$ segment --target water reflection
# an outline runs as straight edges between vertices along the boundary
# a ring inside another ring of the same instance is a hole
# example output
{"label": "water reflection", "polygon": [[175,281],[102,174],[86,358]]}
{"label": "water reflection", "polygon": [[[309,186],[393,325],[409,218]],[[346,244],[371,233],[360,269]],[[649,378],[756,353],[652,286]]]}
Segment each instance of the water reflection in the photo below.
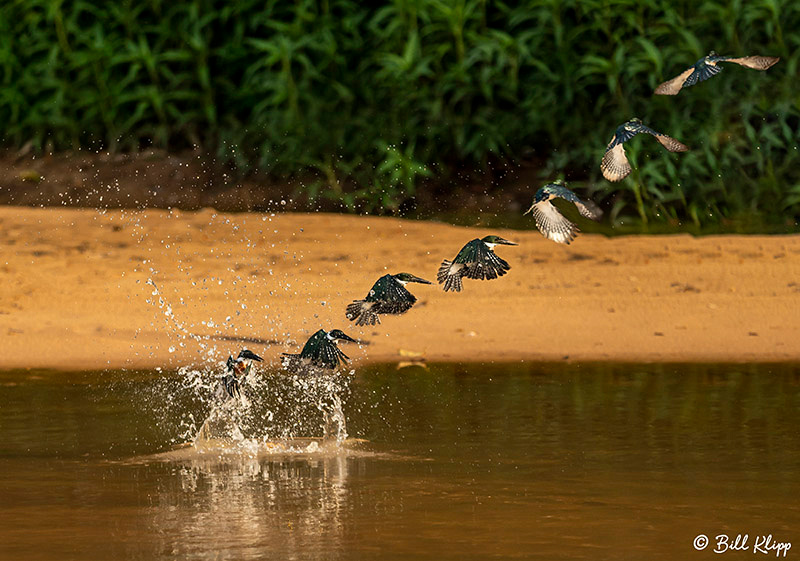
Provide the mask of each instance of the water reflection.
{"label": "water reflection", "polygon": [[213,553],[218,558],[240,558],[265,552],[284,552],[287,559],[314,556],[324,550],[336,552],[343,550],[342,541],[348,502],[348,480],[349,460],[345,454],[319,454],[315,457],[303,458],[297,455],[278,459],[244,455],[195,453],[192,458],[186,457],[177,462],[176,477],[161,479],[157,487],[157,497],[150,520],[153,534],[168,536],[164,544],[179,556],[205,556]]}

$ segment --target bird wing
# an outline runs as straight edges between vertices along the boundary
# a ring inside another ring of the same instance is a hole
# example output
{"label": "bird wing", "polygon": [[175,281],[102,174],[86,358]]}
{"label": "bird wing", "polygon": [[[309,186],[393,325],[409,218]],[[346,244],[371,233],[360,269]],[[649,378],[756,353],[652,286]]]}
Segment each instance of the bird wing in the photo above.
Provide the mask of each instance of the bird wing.
{"label": "bird wing", "polygon": [[580,214],[585,217],[597,221],[602,217],[603,213],[602,209],[593,201],[589,200],[585,201],[579,200],[574,203]]}
{"label": "bird wing", "polygon": [[632,170],[629,162],[626,156],[623,144],[619,143],[608,149],[604,155],[600,166],[604,177],[608,180],[614,182],[619,181],[626,177]]}
{"label": "bird wing", "polygon": [[392,314],[401,314],[409,310],[417,301],[416,297],[397,281],[392,278],[392,282],[388,284],[381,299],[376,302],[374,309],[377,313]]}
{"label": "bird wing", "polygon": [[575,237],[579,230],[576,225],[564,217],[547,199],[533,205],[532,212],[537,227],[544,237],[558,243],[569,244]]}
{"label": "bird wing", "polygon": [[480,251],[481,247],[486,248],[485,244],[478,238],[467,243],[459,252],[453,261],[453,265],[459,264],[463,264],[465,265],[476,262],[479,258]]}
{"label": "bird wing", "polygon": [[506,261],[499,257],[483,242],[478,240],[481,243],[475,244],[474,251],[474,257],[472,261],[465,263],[466,267],[463,276],[473,279],[484,280],[490,280],[505,275],[510,268],[510,266]]}
{"label": "bird wing", "polygon": [[462,286],[461,277],[464,275],[465,265],[461,263],[457,264],[444,259],[437,274],[437,280],[439,284],[444,284],[443,288],[445,292],[450,291],[461,292]]}
{"label": "bird wing", "polygon": [[389,313],[396,314],[405,312],[416,302],[416,298],[398,281],[392,275],[386,275],[377,281],[366,298],[366,301],[375,303],[373,310],[379,313]]}
{"label": "bird wing", "polygon": [[676,77],[661,84],[655,89],[654,93],[658,95],[676,95],[682,88],[687,80],[695,71],[695,67],[693,66]]}
{"label": "bird wing", "polygon": [[653,136],[670,152],[682,152],[690,150],[686,145],[671,137],[658,132],[646,126],[641,125],[641,132],[644,132]]}
{"label": "bird wing", "polygon": [[375,309],[375,302],[369,302],[365,300],[356,300],[347,306],[345,315],[350,321],[355,321],[356,325],[371,325],[380,324],[380,320],[378,313]]}
{"label": "bird wing", "polygon": [[315,366],[332,369],[334,369],[341,364],[346,364],[349,357],[340,350],[334,341],[325,340],[315,351],[311,361]]}
{"label": "bird wing", "polygon": [[759,70],[767,70],[779,61],[780,57],[754,56],[746,56],[748,57],[730,58],[726,58],[720,59],[726,62],[732,62],[748,68]]}
{"label": "bird wing", "polygon": [[694,72],[688,76],[683,85],[684,87],[688,87],[696,84],[696,83],[704,81],[717,74],[722,71],[722,67],[716,64],[717,60],[712,60],[714,64],[704,63],[695,68]]}
{"label": "bird wing", "polygon": [[552,184],[548,186],[549,191],[552,196],[558,197],[573,203],[576,207],[581,215],[592,220],[598,220],[602,215],[602,211],[593,201],[583,201],[571,190],[561,185]]}
{"label": "bird wing", "polygon": [[383,299],[384,296],[394,283],[394,279],[389,275],[384,275],[375,282],[365,299],[368,302],[377,302]]}

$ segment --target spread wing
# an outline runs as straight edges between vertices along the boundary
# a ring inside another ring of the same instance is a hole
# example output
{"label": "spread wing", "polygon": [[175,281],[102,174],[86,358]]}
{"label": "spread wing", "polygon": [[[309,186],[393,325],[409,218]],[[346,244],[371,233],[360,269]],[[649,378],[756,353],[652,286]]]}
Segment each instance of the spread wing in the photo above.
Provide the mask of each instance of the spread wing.
{"label": "spread wing", "polygon": [[682,152],[690,150],[686,145],[671,137],[658,132],[645,126],[642,126],[642,131],[653,136],[670,152]]}
{"label": "spread wing", "polygon": [[569,244],[576,236],[579,230],[576,225],[564,217],[547,199],[533,205],[532,212],[537,227],[543,236],[558,243]]}
{"label": "spread wing", "polygon": [[372,309],[375,313],[400,314],[409,310],[417,300],[406,288],[390,275],[386,275],[377,281],[370,291],[365,300],[368,302],[374,302]]}
{"label": "spread wing", "polygon": [[341,365],[345,365],[350,358],[340,350],[334,341],[325,340],[315,351],[314,355],[311,359],[312,364],[319,367],[334,369]]}
{"label": "spread wing", "polygon": [[730,58],[726,58],[720,59],[726,62],[732,62],[748,68],[759,70],[767,70],[779,61],[780,57],[752,56],[746,56],[748,57]]}
{"label": "spread wing", "polygon": [[552,196],[558,197],[573,203],[576,207],[581,215],[592,220],[598,220],[602,215],[602,211],[597,205],[590,201],[583,201],[569,189],[560,185],[550,184],[549,189]]}
{"label": "spread wing", "polygon": [[695,67],[694,72],[688,76],[683,85],[685,87],[691,86],[706,80],[722,71],[722,67],[713,62],[711,63],[707,63],[701,64],[699,68]]}
{"label": "spread wing", "polygon": [[695,72],[694,66],[693,66],[674,78],[664,82],[657,87],[654,93],[658,95],[676,95],[682,88],[691,75]]}
{"label": "spread wing", "polygon": [[631,166],[628,160],[622,142],[612,146],[613,139],[601,162],[601,171],[606,179],[613,182],[619,181],[626,177],[632,170]]}
{"label": "spread wing", "polygon": [[376,303],[374,310],[379,313],[392,314],[401,314],[407,311],[416,303],[417,299],[406,289],[399,285],[392,288],[386,298]]}
{"label": "spread wing", "polygon": [[464,274],[467,278],[482,280],[490,280],[505,275],[510,268],[510,266],[506,261],[499,257],[484,243],[478,240],[480,243],[474,244],[473,255],[470,260],[465,262],[466,268]]}

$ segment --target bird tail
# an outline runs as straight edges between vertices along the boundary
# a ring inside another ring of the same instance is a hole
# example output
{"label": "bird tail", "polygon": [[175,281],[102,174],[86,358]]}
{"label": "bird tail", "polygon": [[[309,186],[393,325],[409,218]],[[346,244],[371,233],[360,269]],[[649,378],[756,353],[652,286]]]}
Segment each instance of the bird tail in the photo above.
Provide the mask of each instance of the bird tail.
{"label": "bird tail", "polygon": [[347,306],[346,312],[346,316],[349,320],[354,321],[356,325],[360,326],[367,325],[372,325],[381,324],[380,319],[377,313],[371,309],[371,306],[365,306],[366,300],[356,300]]}
{"label": "bird tail", "polygon": [[462,289],[462,277],[460,273],[450,274],[450,270],[452,262],[448,260],[443,260],[437,275],[438,284],[444,284],[443,288],[445,292],[450,291],[460,292]]}

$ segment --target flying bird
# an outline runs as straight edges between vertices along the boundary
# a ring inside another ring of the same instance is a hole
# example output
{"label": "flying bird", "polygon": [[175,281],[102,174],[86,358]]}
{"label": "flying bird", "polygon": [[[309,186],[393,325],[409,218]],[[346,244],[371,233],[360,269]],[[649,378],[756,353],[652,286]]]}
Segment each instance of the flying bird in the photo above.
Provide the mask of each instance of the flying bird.
{"label": "flying bird", "polygon": [[632,170],[624,149],[623,144],[641,132],[654,136],[669,152],[683,152],[690,149],[674,138],[657,132],[642,124],[640,119],[634,118],[619,126],[616,130],[606,149],[604,156],[601,162],[601,169],[605,178],[613,182],[619,181],[628,175]]}
{"label": "flying bird", "polygon": [[226,363],[227,373],[221,377],[220,382],[215,392],[215,396],[223,402],[233,398],[241,398],[240,386],[246,377],[250,372],[252,365],[252,361],[263,362],[262,358],[251,351],[247,349],[242,349],[235,360],[231,355],[228,358]]}
{"label": "flying bird", "polygon": [[394,275],[387,274],[378,279],[372,287],[364,300],[356,300],[347,306],[346,317],[358,325],[370,325],[381,324],[379,314],[391,314],[398,315],[407,312],[417,301],[416,297],[406,289],[405,285],[411,282],[426,284],[432,284],[431,282],[407,273],[401,273]]}
{"label": "flying bird", "polygon": [[569,244],[577,235],[580,230],[575,224],[562,215],[556,207],[551,203],[550,198],[561,198],[570,202],[574,203],[580,214],[593,220],[599,220],[603,212],[591,201],[583,201],[568,188],[563,180],[559,179],[552,183],[549,183],[540,188],[535,194],[532,205],[524,214],[532,213],[537,227],[543,236],[558,243]]}
{"label": "flying bird", "polygon": [[299,354],[293,354],[283,353],[283,366],[292,371],[308,373],[310,370],[319,369],[333,370],[346,363],[350,358],[337,347],[336,340],[356,342],[340,330],[336,329],[327,332],[321,329],[310,337]]}
{"label": "flying bird", "polygon": [[453,261],[445,260],[441,264],[437,277],[439,284],[444,284],[444,292],[451,291],[460,292],[462,288],[462,277],[481,280],[490,280],[505,275],[510,268],[509,264],[494,253],[493,248],[497,245],[518,245],[493,234],[480,239],[476,239],[469,242],[461,249]]}
{"label": "flying bird", "polygon": [[767,70],[779,61],[779,57],[756,56],[736,57],[727,57],[718,55],[713,50],[708,55],[700,59],[691,67],[676,77],[661,84],[656,88],[655,95],[676,95],[682,88],[691,86],[706,80],[722,71],[722,67],[717,64],[723,62],[732,62],[751,69],[760,70]]}

